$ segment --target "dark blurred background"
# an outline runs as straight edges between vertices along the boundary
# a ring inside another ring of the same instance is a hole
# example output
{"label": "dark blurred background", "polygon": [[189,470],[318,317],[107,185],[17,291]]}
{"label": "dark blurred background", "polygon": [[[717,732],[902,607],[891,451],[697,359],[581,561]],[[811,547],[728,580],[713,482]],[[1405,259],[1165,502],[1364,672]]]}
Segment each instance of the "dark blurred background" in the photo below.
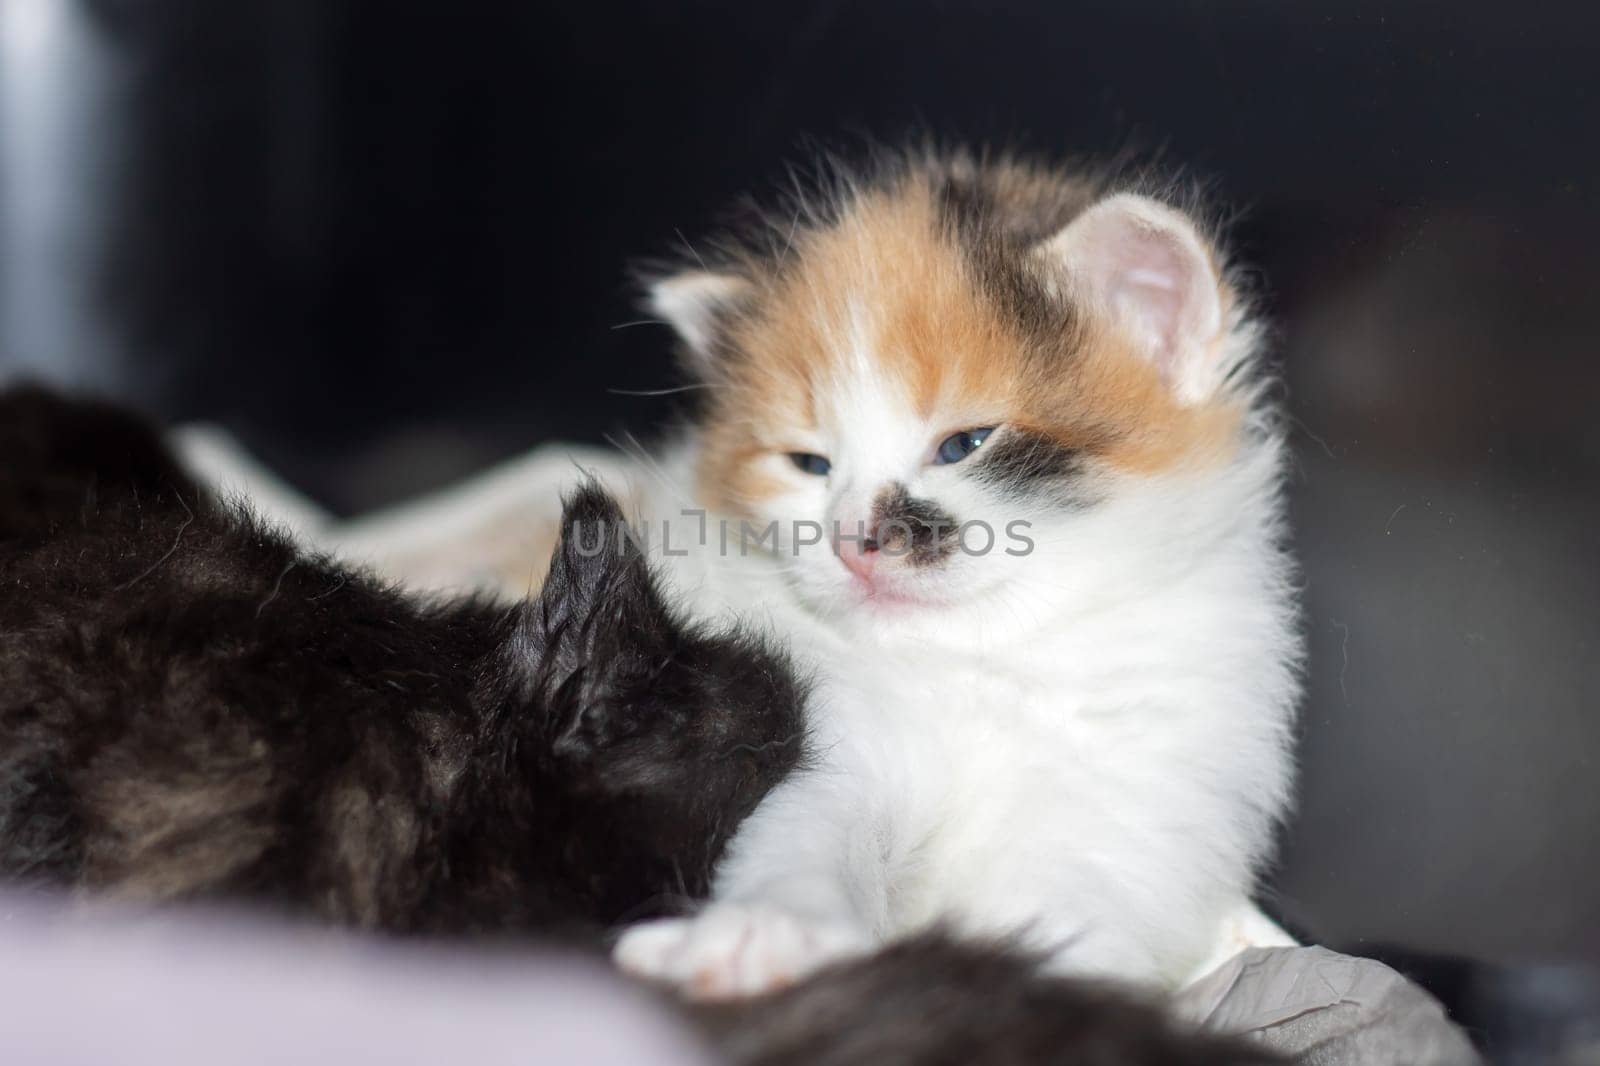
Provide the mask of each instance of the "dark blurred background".
{"label": "dark blurred background", "polygon": [[1411,965],[1477,1026],[1492,1029],[1506,999],[1600,996],[1571,964],[1600,961],[1600,613],[1597,307],[1600,273],[1599,17],[1593,4],[971,3],[342,3],[335,0],[0,0],[0,371],[92,386],[171,419],[213,419],[326,506],[350,514],[429,489],[551,437],[594,441],[621,424],[644,431],[671,415],[670,401],[611,394],[672,383],[664,331],[632,323],[629,260],[679,249],[742,192],[762,190],[815,141],[838,148],[914,132],[1060,154],[1133,152],[1207,183],[1221,204],[1240,210],[1236,249],[1258,268],[1290,390],[1298,466],[1293,488],[1312,656],[1304,729],[1302,799],[1274,881],[1278,909],[1307,936]]}

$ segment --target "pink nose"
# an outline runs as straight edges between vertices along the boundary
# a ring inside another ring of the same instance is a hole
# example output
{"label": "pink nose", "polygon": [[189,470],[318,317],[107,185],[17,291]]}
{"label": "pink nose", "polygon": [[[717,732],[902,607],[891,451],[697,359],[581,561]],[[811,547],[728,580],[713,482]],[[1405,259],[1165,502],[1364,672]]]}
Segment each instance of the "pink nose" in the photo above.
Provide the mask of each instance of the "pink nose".
{"label": "pink nose", "polygon": [[880,555],[876,544],[872,542],[846,541],[837,544],[838,556],[847,568],[859,578],[869,582]]}

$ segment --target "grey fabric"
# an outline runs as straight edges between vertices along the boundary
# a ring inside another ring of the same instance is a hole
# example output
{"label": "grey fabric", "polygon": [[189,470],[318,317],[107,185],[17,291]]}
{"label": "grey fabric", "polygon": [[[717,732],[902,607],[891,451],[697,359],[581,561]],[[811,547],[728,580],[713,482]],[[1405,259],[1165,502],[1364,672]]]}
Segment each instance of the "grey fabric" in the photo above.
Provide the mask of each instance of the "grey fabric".
{"label": "grey fabric", "polygon": [[1243,1035],[1306,1066],[1469,1066],[1482,1062],[1462,1030],[1449,1020],[1440,1004],[1425,991],[1380,962],[1341,955],[1320,947],[1250,948],[1182,991],[1176,1000],[1180,1013],[1208,1029]]}

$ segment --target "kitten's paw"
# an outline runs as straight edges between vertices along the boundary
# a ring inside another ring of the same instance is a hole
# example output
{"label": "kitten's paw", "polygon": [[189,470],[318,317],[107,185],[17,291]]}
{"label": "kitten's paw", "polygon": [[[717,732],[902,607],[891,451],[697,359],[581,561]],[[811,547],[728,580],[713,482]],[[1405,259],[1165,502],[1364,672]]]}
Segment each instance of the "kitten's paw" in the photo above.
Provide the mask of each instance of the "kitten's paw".
{"label": "kitten's paw", "polygon": [[862,952],[871,946],[866,933],[846,923],[825,923],[799,917],[777,907],[723,903],[712,905],[695,917],[653,921],[628,929],[617,943],[612,956],[621,969],[640,977],[676,984],[685,995],[711,999],[757,995],[790,985],[827,964]]}

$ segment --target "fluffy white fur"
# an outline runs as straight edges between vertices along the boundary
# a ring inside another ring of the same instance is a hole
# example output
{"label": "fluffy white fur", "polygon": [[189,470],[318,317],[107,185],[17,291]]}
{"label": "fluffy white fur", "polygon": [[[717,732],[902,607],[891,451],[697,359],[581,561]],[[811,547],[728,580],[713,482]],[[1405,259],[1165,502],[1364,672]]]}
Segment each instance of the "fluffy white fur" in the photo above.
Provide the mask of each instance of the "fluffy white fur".
{"label": "fluffy white fur", "polygon": [[[819,683],[810,709],[814,766],[789,778],[738,831],[717,876],[714,901],[698,915],[635,927],[620,939],[615,956],[625,968],[709,995],[752,993],[795,978],[824,962],[936,923],[981,933],[1014,934],[1048,952],[1054,969],[1173,987],[1216,958],[1219,945],[1285,940],[1248,902],[1291,788],[1290,738],[1300,649],[1281,515],[1282,436],[1249,368],[1258,331],[1239,313],[1216,305],[1216,267],[1185,220],[1152,202],[1126,196],[1101,205],[1040,251],[1063,259],[1062,284],[1076,286],[1144,343],[1186,402],[1200,402],[1222,388],[1240,390],[1251,411],[1237,455],[1226,464],[1146,477],[1100,475],[1100,501],[1079,511],[1005,500],[955,466],[929,466],[927,444],[947,428],[922,421],[899,390],[873,373],[877,362],[845,319],[831,334],[847,351],[814,450],[833,459],[831,477],[809,477],[773,455],[771,473],[792,487],[765,503],[765,519],[855,523],[880,485],[897,480],[961,518],[986,520],[1002,539],[994,551],[914,576],[921,605],[862,599],[828,546],[720,553],[714,519],[708,547],[659,561],[692,613],[762,622],[788,640]],[[686,529],[697,440],[689,438],[647,471],[655,518]],[[1007,555],[1006,526],[1027,519],[1033,552]]]}

